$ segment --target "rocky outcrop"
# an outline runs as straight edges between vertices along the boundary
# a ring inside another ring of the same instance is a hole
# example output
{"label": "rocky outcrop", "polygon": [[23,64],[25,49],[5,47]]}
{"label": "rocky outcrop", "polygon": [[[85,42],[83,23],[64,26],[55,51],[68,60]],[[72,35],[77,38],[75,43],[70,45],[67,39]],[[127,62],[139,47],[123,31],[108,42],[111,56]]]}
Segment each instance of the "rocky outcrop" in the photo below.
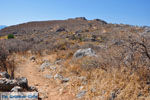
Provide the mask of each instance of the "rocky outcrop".
{"label": "rocky outcrop", "polygon": [[84,17],[77,17],[74,19],[79,20],[86,20],[84,21],[88,20]]}
{"label": "rocky outcrop", "polygon": [[94,21],[97,21],[102,23],[103,24],[107,24],[107,22],[100,19],[94,19]]}
{"label": "rocky outcrop", "polygon": [[0,91],[9,91],[14,87],[18,85],[16,80],[12,80],[5,78],[0,78]]}
{"label": "rocky outcrop", "polygon": [[0,75],[4,77],[0,78],[0,91],[8,91],[8,92],[10,91],[14,92],[23,91],[34,91],[37,89],[29,87],[28,84],[28,80],[24,77],[12,79],[8,79],[10,78],[8,76],[10,75],[6,72],[2,72],[1,74],[3,75]]}
{"label": "rocky outcrop", "polygon": [[18,86],[24,89],[28,89],[28,83],[26,78],[22,77],[23,78],[14,79],[0,78],[0,90],[3,91],[11,91],[14,87]]}

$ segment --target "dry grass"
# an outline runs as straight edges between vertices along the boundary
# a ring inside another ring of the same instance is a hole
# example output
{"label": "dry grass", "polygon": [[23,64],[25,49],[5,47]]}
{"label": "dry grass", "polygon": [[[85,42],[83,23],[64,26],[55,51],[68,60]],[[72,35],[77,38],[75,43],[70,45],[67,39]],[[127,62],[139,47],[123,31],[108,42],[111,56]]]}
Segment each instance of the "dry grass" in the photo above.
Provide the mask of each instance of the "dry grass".
{"label": "dry grass", "polygon": [[[63,70],[68,72],[64,72],[65,76],[83,76],[87,78],[87,84],[83,85],[82,82],[82,81],[77,80],[74,78],[70,83],[72,87],[72,90],[75,90],[77,94],[80,91],[79,88],[82,87],[82,90],[87,90],[86,97],[85,95],[84,99],[88,99],[107,100],[112,100],[112,94],[116,95],[114,96],[115,100],[142,100],[141,98],[145,98],[143,100],[146,100],[146,97],[147,99],[149,95],[149,91],[150,85],[146,83],[150,82],[149,81],[150,71],[147,67],[137,68],[136,70],[132,70],[132,68],[123,66],[116,68],[109,66],[105,66],[105,69],[100,66],[97,68],[92,67],[92,69],[87,70],[83,70],[83,65],[79,63],[83,62],[82,63],[84,62],[84,58],[83,60],[80,59],[78,63],[76,62],[78,64],[68,64],[68,62],[65,63],[65,67],[66,66],[68,70]],[[88,64],[92,61],[92,65],[93,63],[93,59],[88,59],[88,61],[91,60],[90,62],[86,62],[88,63],[87,66],[89,66]]]}

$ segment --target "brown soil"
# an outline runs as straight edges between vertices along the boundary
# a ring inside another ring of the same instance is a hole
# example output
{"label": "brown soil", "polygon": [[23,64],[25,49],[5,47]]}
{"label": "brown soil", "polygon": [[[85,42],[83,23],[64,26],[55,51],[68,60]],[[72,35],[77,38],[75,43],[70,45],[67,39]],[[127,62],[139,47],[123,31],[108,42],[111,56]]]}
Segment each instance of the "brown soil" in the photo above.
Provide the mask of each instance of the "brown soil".
{"label": "brown soil", "polygon": [[49,81],[51,80],[45,78],[44,75],[44,74],[48,73],[46,72],[40,72],[39,69],[39,64],[38,66],[35,62],[29,61],[31,60],[26,58],[20,63],[18,63],[17,68],[15,72],[15,77],[26,77],[28,80],[29,86],[34,86],[38,89],[39,95],[42,99],[43,100],[74,100],[74,98],[73,94],[72,94],[68,92],[62,94],[59,92],[59,88],[61,87],[54,85],[56,84],[51,82],[53,81]]}

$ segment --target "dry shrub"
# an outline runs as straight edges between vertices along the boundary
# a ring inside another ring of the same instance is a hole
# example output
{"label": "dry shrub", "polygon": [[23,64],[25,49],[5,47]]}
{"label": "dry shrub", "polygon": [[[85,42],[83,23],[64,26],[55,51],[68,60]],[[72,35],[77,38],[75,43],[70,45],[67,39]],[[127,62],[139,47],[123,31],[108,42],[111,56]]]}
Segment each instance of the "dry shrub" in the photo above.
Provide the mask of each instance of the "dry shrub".
{"label": "dry shrub", "polygon": [[9,53],[3,45],[1,45],[0,50],[0,71],[5,71],[9,73],[12,79],[13,77],[14,79],[14,71],[15,65],[14,64],[14,60],[9,57],[10,54]]}
{"label": "dry shrub", "polygon": [[1,69],[0,70],[3,71],[7,71],[6,64],[8,53],[4,48],[0,47],[0,67]]}
{"label": "dry shrub", "polygon": [[81,70],[79,67],[79,66],[72,65],[68,67],[71,68],[67,71],[72,71],[70,72],[76,71],[78,76],[83,76],[87,78],[87,82],[88,81],[86,85],[83,85],[81,81],[77,80],[71,81],[70,84],[74,84],[72,88],[77,92],[77,91],[79,92],[81,90],[78,90],[80,86],[83,86],[83,89],[88,91],[87,92],[85,98],[86,99],[91,99],[95,97],[99,98],[96,100],[112,100],[112,94],[116,96],[114,98],[117,100],[140,100],[138,99],[142,97],[147,98],[149,95],[149,87],[150,89],[149,80],[149,74],[150,76],[149,70],[145,68],[139,69],[133,71],[132,69],[126,67],[114,68],[110,67],[112,66],[106,66],[107,70],[107,71],[100,68],[94,69],[92,71],[88,70],[89,71]]}
{"label": "dry shrub", "polygon": [[120,66],[113,67],[108,63],[105,62],[105,64],[97,58],[89,57],[82,57],[84,58],[76,59],[67,59],[62,65],[68,70],[64,70],[63,73],[65,75],[71,77],[80,76],[78,77],[82,76],[87,78],[87,84],[82,85],[82,81],[78,80],[79,79],[74,78],[69,82],[71,90],[73,90],[77,93],[81,91],[79,88],[82,87],[84,88],[81,90],[87,90],[87,92],[84,98],[84,99],[97,100],[114,100],[111,98],[114,98],[116,100],[142,100],[141,98],[145,98],[143,100],[145,100],[149,97],[150,83],[150,70],[147,66],[139,65],[135,68],[132,67],[134,66],[129,66],[127,67],[123,65],[118,65]]}
{"label": "dry shrub", "polygon": [[96,58],[94,57],[82,57],[84,58],[76,59],[74,63],[76,63],[80,65],[81,69],[85,70],[89,70],[97,68],[101,67],[100,66],[100,62],[96,56]]}

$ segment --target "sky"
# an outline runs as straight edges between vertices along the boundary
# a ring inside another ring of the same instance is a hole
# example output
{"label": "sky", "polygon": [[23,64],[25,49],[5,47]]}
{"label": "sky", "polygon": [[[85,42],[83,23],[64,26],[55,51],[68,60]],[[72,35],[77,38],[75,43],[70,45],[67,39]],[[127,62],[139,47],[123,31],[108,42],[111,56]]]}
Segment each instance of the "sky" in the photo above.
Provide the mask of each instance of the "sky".
{"label": "sky", "polygon": [[136,25],[143,26],[150,26],[150,0],[0,0],[0,25],[14,25],[31,21],[35,21],[56,20],[62,20],[70,18],[81,17],[85,17],[90,20],[95,19],[100,19],[104,20],[109,23],[126,24]]}

